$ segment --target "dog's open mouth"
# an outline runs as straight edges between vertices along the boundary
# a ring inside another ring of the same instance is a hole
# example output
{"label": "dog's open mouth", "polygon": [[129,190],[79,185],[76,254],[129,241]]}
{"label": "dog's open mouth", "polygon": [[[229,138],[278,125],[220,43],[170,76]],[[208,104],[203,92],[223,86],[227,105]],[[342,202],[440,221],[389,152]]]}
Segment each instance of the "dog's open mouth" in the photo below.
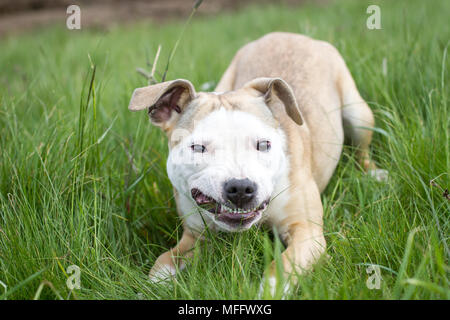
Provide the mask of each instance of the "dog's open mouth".
{"label": "dog's open mouth", "polygon": [[224,222],[231,225],[247,224],[251,222],[257,218],[267,207],[269,203],[269,200],[266,200],[256,207],[246,209],[238,208],[233,208],[217,201],[211,197],[207,196],[198,189],[195,188],[191,190],[191,194],[197,205],[203,209],[215,214],[218,221]]}

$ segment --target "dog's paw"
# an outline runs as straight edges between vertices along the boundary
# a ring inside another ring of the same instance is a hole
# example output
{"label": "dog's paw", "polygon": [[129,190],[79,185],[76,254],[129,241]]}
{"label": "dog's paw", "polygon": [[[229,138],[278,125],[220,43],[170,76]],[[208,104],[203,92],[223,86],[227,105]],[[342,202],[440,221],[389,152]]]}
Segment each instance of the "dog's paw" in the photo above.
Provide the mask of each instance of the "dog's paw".
{"label": "dog's paw", "polygon": [[292,291],[293,287],[290,281],[282,281],[282,284],[275,276],[271,276],[266,279],[265,278],[261,281],[257,298],[260,299],[278,299],[285,300]]}
{"label": "dog's paw", "polygon": [[149,281],[153,283],[162,283],[167,284],[171,282],[175,276],[176,274],[176,270],[173,266],[169,265],[160,265],[160,266],[152,268],[149,275]]}
{"label": "dog's paw", "polygon": [[383,169],[372,169],[368,171],[369,176],[380,182],[384,182],[388,180],[389,178],[389,173],[387,170]]}

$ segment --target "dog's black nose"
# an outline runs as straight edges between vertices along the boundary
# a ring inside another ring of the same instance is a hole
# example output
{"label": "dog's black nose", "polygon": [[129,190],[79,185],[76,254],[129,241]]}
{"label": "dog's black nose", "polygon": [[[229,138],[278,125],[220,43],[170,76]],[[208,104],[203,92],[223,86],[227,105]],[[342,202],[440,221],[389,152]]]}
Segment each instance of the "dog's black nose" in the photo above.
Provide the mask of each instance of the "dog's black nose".
{"label": "dog's black nose", "polygon": [[232,203],[238,208],[243,208],[247,205],[254,199],[256,194],[257,188],[256,184],[248,179],[231,179],[224,184],[224,197],[226,201],[230,201]]}

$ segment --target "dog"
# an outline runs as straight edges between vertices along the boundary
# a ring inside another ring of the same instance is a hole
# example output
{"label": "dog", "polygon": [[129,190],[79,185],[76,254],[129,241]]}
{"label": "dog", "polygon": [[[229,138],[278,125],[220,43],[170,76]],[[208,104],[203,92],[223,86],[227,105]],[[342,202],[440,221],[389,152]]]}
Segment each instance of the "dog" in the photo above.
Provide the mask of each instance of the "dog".
{"label": "dog", "polygon": [[[281,254],[285,276],[309,270],[326,249],[326,243],[323,232],[323,210],[320,195],[327,185],[339,161],[345,137],[357,150],[356,157],[365,171],[380,179],[385,173],[377,167],[368,154],[375,120],[372,111],[361,97],[346,64],[336,48],[329,43],[298,34],[275,32],[247,44],[238,51],[213,92],[196,92],[192,83],[184,79],[163,82],[134,90],[129,106],[130,111],[147,110],[152,124],[161,128],[168,136],[169,152],[167,163],[167,174],[173,186],[178,213],[183,219],[184,233],[175,247],[159,256],[150,272],[152,280],[166,279],[182,269],[206,227],[212,230],[231,232],[244,231],[257,224],[265,223],[276,229],[287,249]],[[275,261],[269,268],[269,283],[273,292],[277,282]]]}

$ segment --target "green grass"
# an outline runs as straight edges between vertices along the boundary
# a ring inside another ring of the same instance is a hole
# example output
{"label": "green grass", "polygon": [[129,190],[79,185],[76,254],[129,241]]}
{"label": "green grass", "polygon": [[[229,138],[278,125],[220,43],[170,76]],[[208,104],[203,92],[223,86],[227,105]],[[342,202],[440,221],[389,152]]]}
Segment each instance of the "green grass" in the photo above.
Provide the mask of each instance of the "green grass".
{"label": "green grass", "polygon": [[[170,288],[147,282],[147,273],[158,255],[176,243],[182,232],[165,167],[167,147],[163,134],[150,125],[145,113],[129,113],[127,107],[133,88],[146,85],[145,79],[136,73],[135,67],[146,67],[146,57],[152,60],[159,44],[163,47],[158,69],[162,73],[168,55],[183,25],[182,21],[163,24],[141,23],[107,30],[68,31],[63,24],[0,40],[0,299],[67,299],[255,299],[264,268],[283,248],[269,230],[262,228],[239,234],[206,235],[206,245],[196,249],[192,263],[177,276],[177,282]],[[166,79],[182,77],[191,80],[198,88],[203,82],[218,81],[239,46],[268,32],[278,30],[302,33],[331,42],[338,48],[349,66],[362,95],[374,109],[377,125],[373,145],[373,155],[379,166],[390,171],[390,183],[378,183],[363,174],[355,163],[352,149],[346,148],[334,177],[322,197],[325,210],[324,223],[329,259],[319,262],[314,271],[301,277],[298,289],[288,299],[449,299],[449,201],[442,194],[449,186],[450,157],[448,48],[450,36],[448,25],[449,1],[415,1],[341,1],[325,5],[308,4],[295,9],[277,6],[255,7],[214,17],[195,17],[182,38]],[[370,3],[381,6],[382,30],[368,30],[366,8]],[[366,269],[369,264],[380,265],[382,280],[380,290],[368,290]],[[81,268],[81,289],[68,290],[66,268],[74,264]],[[382,72],[385,58],[388,73]]]}

